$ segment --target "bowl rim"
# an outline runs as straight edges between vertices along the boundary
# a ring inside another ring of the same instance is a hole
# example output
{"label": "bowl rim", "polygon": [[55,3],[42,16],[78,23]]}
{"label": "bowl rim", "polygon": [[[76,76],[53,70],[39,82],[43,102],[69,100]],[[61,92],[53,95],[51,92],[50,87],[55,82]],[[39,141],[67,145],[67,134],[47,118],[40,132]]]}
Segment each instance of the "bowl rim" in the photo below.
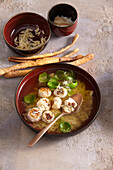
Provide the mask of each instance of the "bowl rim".
{"label": "bowl rim", "polygon": [[[67,3],[60,3],[58,4],[57,4],[51,7],[51,9],[49,9],[48,14],[48,20],[50,23],[51,24],[58,28],[63,28],[61,29],[65,28],[63,29],[73,26],[78,20],[78,13],[75,7]],[[76,20],[75,18],[75,22],[74,20],[73,23],[67,26],[62,26],[64,27],[60,26],[59,26],[55,24],[54,23],[54,22],[50,20],[49,16],[50,12],[54,7],[58,6],[59,5],[66,5],[71,7],[76,11],[77,15]]]}
{"label": "bowl rim", "polygon": [[60,65],[66,65],[64,66],[68,65],[72,67],[80,70],[87,74],[94,82],[96,84],[97,88],[96,91],[97,89],[96,93],[96,95],[98,90],[99,98],[98,108],[94,116],[86,125],[81,128],[71,132],[72,133],[60,133],[62,134],[48,133],[46,131],[45,135],[48,136],[63,137],[72,136],[76,135],[80,133],[89,127],[94,121],[97,117],[98,116],[101,105],[101,94],[100,89],[96,81],[91,75],[92,74],[90,74],[82,68],[78,67],[79,66],[74,66],[70,64],[61,63],[56,63],[54,64],[48,64],[41,66],[38,67],[34,69],[25,75],[19,82],[16,88],[15,93],[15,97],[14,99],[16,110],[20,118],[24,124],[32,130],[37,133],[38,132],[40,131],[36,129],[31,126],[23,119],[18,110],[16,103],[16,97],[17,91],[20,85],[25,78],[32,72],[39,69],[40,68],[42,68],[46,66],[56,65],[57,67],[57,64]]}
{"label": "bowl rim", "polygon": [[[46,18],[45,18],[41,15],[37,13],[33,12],[22,12],[18,13],[9,18],[5,23],[2,30],[3,36],[4,39],[7,44],[14,49],[19,51],[22,52],[30,51],[34,50],[39,49],[47,44],[50,39],[51,35],[51,29],[49,24]],[[23,50],[17,48],[12,45],[6,40],[5,33],[5,28],[8,22],[15,17],[19,15],[23,15],[21,14],[31,14],[35,15],[33,14],[37,15],[42,18],[46,21],[49,29],[49,34],[48,38],[45,43],[41,45],[38,47],[36,47],[30,50],[23,49]]]}

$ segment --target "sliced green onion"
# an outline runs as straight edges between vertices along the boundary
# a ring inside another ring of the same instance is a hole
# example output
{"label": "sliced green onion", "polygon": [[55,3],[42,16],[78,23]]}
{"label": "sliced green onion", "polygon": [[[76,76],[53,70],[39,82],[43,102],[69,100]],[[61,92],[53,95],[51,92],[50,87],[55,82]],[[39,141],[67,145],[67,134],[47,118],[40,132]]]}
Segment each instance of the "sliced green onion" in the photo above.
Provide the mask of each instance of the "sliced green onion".
{"label": "sliced green onion", "polygon": [[70,77],[74,78],[75,76],[74,72],[71,70],[69,71],[65,71],[64,73],[65,77]]}
{"label": "sliced green onion", "polygon": [[49,75],[45,72],[44,72],[40,74],[39,77],[39,81],[43,83],[44,83],[48,82],[49,78]]}
{"label": "sliced green onion", "polygon": [[65,78],[64,71],[62,70],[57,70],[56,74],[55,75],[56,78],[58,78],[58,80],[65,80]]}
{"label": "sliced green onion", "polygon": [[71,125],[67,122],[63,121],[65,122],[60,123],[59,127],[62,132],[65,133],[69,132],[71,129]]}
{"label": "sliced green onion", "polygon": [[73,78],[71,77],[66,77],[66,80],[70,82],[70,84],[73,80]]}
{"label": "sliced green onion", "polygon": [[75,80],[74,82],[66,84],[70,87],[69,88],[73,89],[74,88],[78,85],[77,81]]}
{"label": "sliced green onion", "polygon": [[47,84],[48,87],[52,89],[58,88],[56,87],[59,85],[61,84],[56,81],[49,81]]}
{"label": "sliced green onion", "polygon": [[33,94],[29,94],[25,96],[24,97],[24,102],[28,104],[30,104],[34,102],[35,100],[35,95]]}
{"label": "sliced green onion", "polygon": [[51,81],[57,82],[57,78],[55,77],[53,77],[48,80]]}
{"label": "sliced green onion", "polygon": [[57,82],[57,78],[55,77],[51,77],[53,78],[50,78],[47,84],[47,86],[52,90],[50,91],[54,91],[55,87],[56,89],[58,85],[61,85],[59,84],[61,83]]}

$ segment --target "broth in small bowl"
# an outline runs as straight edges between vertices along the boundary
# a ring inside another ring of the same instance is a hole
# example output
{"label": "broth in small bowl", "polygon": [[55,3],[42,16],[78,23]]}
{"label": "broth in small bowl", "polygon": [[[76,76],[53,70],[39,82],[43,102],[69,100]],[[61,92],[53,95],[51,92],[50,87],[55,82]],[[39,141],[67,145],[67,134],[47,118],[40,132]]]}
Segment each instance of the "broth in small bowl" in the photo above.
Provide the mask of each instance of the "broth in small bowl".
{"label": "broth in small bowl", "polygon": [[[46,111],[52,112],[54,118],[52,120],[56,118],[62,112],[62,108],[66,100],[72,95],[78,93],[82,94],[83,98],[82,104],[79,110],[75,114],[71,115],[65,115],[59,120],[50,128],[46,134],[50,135],[61,136],[74,135],[82,131],[88,127],[94,120],[97,116],[100,104],[100,91],[98,86],[96,82],[91,75],[82,69],[68,64],[50,64],[38,68],[34,70],[24,77],[19,84],[17,88],[15,102],[17,111],[21,119],[28,127],[37,132],[43,129],[49,123],[43,118],[45,110]],[[44,105],[44,101],[40,102],[41,100],[45,100],[45,98],[47,99],[46,103],[47,103],[46,109],[42,111],[41,115],[38,120],[34,121],[37,116],[33,112],[31,114],[31,109],[36,109],[42,107],[42,102]],[[57,101],[57,105],[53,107],[53,101],[55,97],[59,98],[61,102],[59,108],[58,104],[59,100]],[[33,120],[28,116],[29,110],[31,115],[33,114]],[[47,117],[49,120],[51,115],[47,115]],[[61,88],[62,86],[62,90],[58,90]],[[57,93],[55,92],[57,89]],[[49,89],[49,91],[46,90]],[[30,100],[29,98],[30,95]],[[31,104],[30,102],[31,99]]]}

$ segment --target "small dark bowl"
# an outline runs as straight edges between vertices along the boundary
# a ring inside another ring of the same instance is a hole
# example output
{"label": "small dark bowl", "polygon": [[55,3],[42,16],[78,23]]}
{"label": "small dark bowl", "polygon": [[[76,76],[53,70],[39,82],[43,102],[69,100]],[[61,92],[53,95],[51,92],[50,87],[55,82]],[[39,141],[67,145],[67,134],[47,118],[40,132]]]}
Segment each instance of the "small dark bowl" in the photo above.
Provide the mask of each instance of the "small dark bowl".
{"label": "small dark bowl", "polygon": [[46,132],[47,135],[60,136],[60,137],[69,136],[75,135],[81,132],[87,128],[95,119],[97,117],[100,105],[100,99],[101,101],[100,92],[98,85],[92,76],[88,73],[82,69],[78,67],[68,64],[49,64],[40,67],[32,71],[25,76],[20,82],[17,88],[15,98],[15,105],[19,116],[24,123],[26,125],[31,129],[36,132],[39,132],[39,129],[33,127],[32,124],[24,119],[23,115],[25,111],[25,107],[23,101],[24,96],[25,96],[31,92],[36,86],[39,74],[43,73],[41,72],[46,72],[49,74],[58,70],[64,70],[66,71],[73,70],[76,76],[76,79],[78,79],[85,83],[87,91],[88,90],[92,90],[93,92],[93,107],[91,111],[91,113],[88,119],[79,127],[74,131],[67,133],[63,134],[59,134],[51,132]]}
{"label": "small dark bowl", "polygon": [[[3,36],[6,43],[11,50],[21,55],[26,56],[33,55],[33,54],[41,52],[45,47],[49,40],[50,39],[51,31],[50,27],[46,19],[40,15],[35,13],[27,12],[23,13],[20,13],[14,16],[10,19],[8,20],[3,29]],[[35,36],[36,40],[40,40],[42,36],[43,37],[46,37],[46,42],[39,47],[39,46],[34,48],[30,50],[23,50],[17,49],[15,45],[14,44],[14,40],[16,36],[17,38],[19,34],[22,30],[31,29],[34,31],[38,26],[39,26],[41,34],[38,36],[37,34],[36,38]],[[43,35],[42,31],[43,29],[44,33]]]}
{"label": "small dark bowl", "polygon": [[[64,3],[56,5],[55,6],[51,8],[51,9],[48,13],[48,21],[50,25],[52,31],[58,36],[66,36],[71,34],[75,29],[77,25],[78,20],[78,16],[77,11],[74,7],[68,4],[62,4]],[[73,24],[64,27],[55,25],[54,21],[55,17],[58,17],[56,16],[71,18],[71,19],[73,22]]]}

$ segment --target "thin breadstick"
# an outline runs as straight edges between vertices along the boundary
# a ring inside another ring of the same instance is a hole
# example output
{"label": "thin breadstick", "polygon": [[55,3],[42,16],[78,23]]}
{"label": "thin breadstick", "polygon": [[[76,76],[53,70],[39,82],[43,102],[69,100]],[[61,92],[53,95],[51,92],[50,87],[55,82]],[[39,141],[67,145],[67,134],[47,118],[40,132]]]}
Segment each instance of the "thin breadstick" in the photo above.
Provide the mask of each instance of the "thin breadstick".
{"label": "thin breadstick", "polygon": [[77,49],[76,47],[72,52],[64,56],[65,57],[70,57],[76,53],[80,52],[79,51],[78,47]]}
{"label": "thin breadstick", "polygon": [[[75,48],[72,52],[62,57],[66,57],[67,58],[73,55],[78,52],[79,52],[79,49],[77,48]],[[27,61],[25,60],[20,60],[12,58],[9,58],[9,61],[14,62],[23,63]],[[36,61],[36,60],[35,59],[35,61]]]}
{"label": "thin breadstick", "polygon": [[95,56],[93,53],[91,53],[82,58],[72,62],[70,62],[68,63],[76,66],[77,66],[81,65],[93,59]]}
{"label": "thin breadstick", "polygon": [[47,53],[34,56],[26,57],[9,57],[8,61],[10,59],[16,59],[20,60],[18,59],[23,60],[29,60],[27,59],[31,60],[41,58],[43,58],[55,56],[62,53],[66,51],[73,46],[79,37],[79,34],[76,34],[73,39],[72,44],[69,45],[64,48],[61,49],[61,50],[53,52],[54,53]]}
{"label": "thin breadstick", "polygon": [[67,57],[69,58],[65,57],[54,57],[52,58],[51,57],[47,58],[39,59],[35,61],[29,61],[22,63],[14,65],[10,67],[0,69],[0,76],[6,74],[4,73],[8,73],[8,72],[20,69],[32,67],[46,64],[53,63],[63,62],[66,61],[64,62],[68,61],[66,62],[70,61],[74,61],[76,57]]}
{"label": "thin breadstick", "polygon": [[24,60],[20,60],[12,58],[8,58],[8,61],[19,63],[26,63],[28,61]]}
{"label": "thin breadstick", "polygon": [[8,78],[19,77],[24,76],[31,71],[33,70],[31,69],[27,70],[17,70],[9,72],[5,74],[4,73],[4,77]]}
{"label": "thin breadstick", "polygon": [[77,55],[74,61],[75,61],[84,57],[83,55]]}
{"label": "thin breadstick", "polygon": [[[33,69],[29,69],[31,70],[17,70],[9,72],[5,74],[4,73],[4,77],[8,78],[19,77],[24,76]],[[77,55],[76,58],[76,60],[83,58],[83,56],[81,55]]]}

